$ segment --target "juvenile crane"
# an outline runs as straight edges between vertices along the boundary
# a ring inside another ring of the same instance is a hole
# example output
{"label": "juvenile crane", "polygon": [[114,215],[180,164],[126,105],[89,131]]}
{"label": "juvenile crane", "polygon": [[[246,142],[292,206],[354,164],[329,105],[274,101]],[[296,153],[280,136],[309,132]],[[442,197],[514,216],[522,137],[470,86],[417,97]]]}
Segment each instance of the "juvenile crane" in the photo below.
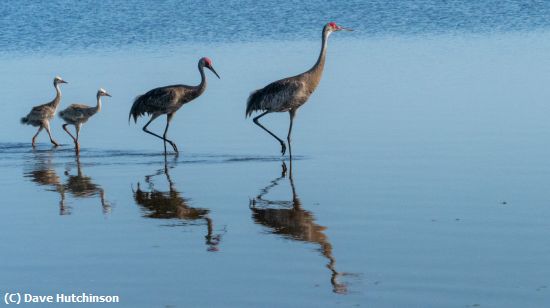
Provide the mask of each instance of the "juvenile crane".
{"label": "juvenile crane", "polygon": [[[198,69],[201,76],[201,80],[200,84],[196,86],[180,85],[174,85],[161,87],[153,89],[142,95],[136,98],[131,108],[129,115],[129,122],[132,117],[136,123],[137,118],[146,114],[152,116],[143,128],[145,132],[163,140],[164,144],[164,151],[166,155],[166,144],[168,142],[172,146],[174,151],[178,154],[178,149],[175,143],[167,138],[167,132],[171,121],[175,113],[185,104],[191,101],[201,95],[206,90],[207,84],[204,68],[208,68],[219,78],[219,76],[212,66],[212,61],[206,57],[202,57],[198,63]],[[163,136],[161,136],[150,131],[147,128],[152,121],[163,114],[167,114],[167,121]]]}
{"label": "juvenile crane", "polygon": [[349,31],[353,30],[339,26],[332,21],[324,26],[322,33],[322,47],[317,62],[307,71],[301,74],[276,81],[268,85],[261,89],[254,91],[248,98],[246,110],[246,117],[250,116],[253,112],[257,111],[264,112],[253,119],[254,123],[260,127],[272,136],[280,143],[282,156],[286,151],[286,147],[285,142],[259,123],[259,119],[269,113],[274,112],[289,112],[290,116],[290,123],[287,138],[290,156],[292,156],[291,145],[291,134],[294,117],[297,111],[308,99],[319,83],[323,72],[325,61],[327,46],[327,40],[331,33],[344,30]]}
{"label": "juvenile crane", "polygon": [[[100,88],[97,93],[97,105],[94,107],[89,106],[80,104],[73,104],[68,107],[59,113],[59,117],[60,117],[66,122],[62,126],[63,128],[70,136],[73,139],[77,153],[79,152],[80,148],[79,140],[79,136],[80,130],[82,125],[88,121],[90,117],[101,111],[101,96],[112,96],[104,90],[105,89]],[[76,130],[76,139],[67,128],[68,125],[74,125]]]}
{"label": "juvenile crane", "polygon": [[32,141],[32,146],[35,147],[35,141],[39,133],[44,129],[46,130],[49,136],[51,143],[55,146],[60,146],[52,137],[50,129],[50,125],[49,121],[53,118],[61,100],[60,84],[67,82],[57,75],[54,79],[53,84],[56,90],[56,96],[51,102],[37,106],[33,107],[29,114],[21,119],[21,123],[24,124],[39,127],[37,133],[33,136]]}

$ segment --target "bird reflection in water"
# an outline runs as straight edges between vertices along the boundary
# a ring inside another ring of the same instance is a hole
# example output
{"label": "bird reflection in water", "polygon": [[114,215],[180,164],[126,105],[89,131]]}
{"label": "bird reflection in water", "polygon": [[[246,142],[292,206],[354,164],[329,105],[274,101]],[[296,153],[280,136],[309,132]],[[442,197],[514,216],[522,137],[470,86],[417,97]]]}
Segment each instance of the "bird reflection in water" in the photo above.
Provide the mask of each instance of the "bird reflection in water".
{"label": "bird reflection in water", "polygon": [[333,288],[333,292],[341,294],[347,293],[347,287],[345,283],[340,283],[338,279],[342,274],[336,270],[335,266],[336,262],[333,252],[332,246],[328,238],[323,232],[327,228],[316,224],[314,216],[312,213],[302,208],[302,204],[296,192],[292,172],[292,161],[290,161],[289,180],[292,192],[292,200],[270,200],[265,198],[271,189],[279,185],[280,181],[286,177],[287,171],[286,165],[283,161],[281,176],[275,179],[267,186],[260,191],[260,194],[250,201],[250,208],[252,211],[252,216],[255,223],[268,227],[271,233],[279,235],[294,240],[317,244],[320,245],[320,251],[323,256],[328,259],[327,267],[331,272],[331,276],[330,281]]}
{"label": "bird reflection in water", "polygon": [[33,182],[41,186],[46,186],[48,191],[54,191],[60,194],[59,208],[60,210],[60,215],[67,215],[71,214],[71,207],[67,206],[66,201],[66,194],[72,195],[75,198],[87,198],[99,196],[103,213],[108,215],[111,211],[111,206],[105,198],[105,193],[102,187],[94,183],[91,177],[83,175],[79,155],[76,156],[77,175],[70,175],[71,168],[68,163],[64,174],[67,178],[63,184],[56,172],[52,160],[53,152],[35,152],[34,164],[31,170],[25,173],[25,177],[30,179]]}
{"label": "bird reflection in water", "polygon": [[40,153],[34,152],[34,163],[32,166],[31,170],[24,173],[24,177],[29,179],[36,184],[40,186],[45,186],[47,191],[53,191],[59,193],[60,197],[59,205],[60,211],[60,215],[67,215],[71,213],[69,208],[65,205],[65,190],[60,178],[55,171],[53,162],[52,161],[53,152],[48,152]]}
{"label": "bird reflection in water", "polygon": [[105,198],[105,192],[103,188],[97,184],[93,183],[92,178],[83,174],[80,161],[80,157],[77,153],[76,157],[77,175],[70,175],[70,167],[68,164],[65,173],[67,177],[66,183],[64,184],[64,188],[66,192],[70,193],[74,198],[89,198],[97,196],[99,197],[102,208],[103,213],[106,215],[110,213],[112,208],[109,202]]}
{"label": "bird reflection in water", "polygon": [[[207,233],[205,237],[205,241],[208,251],[219,251],[218,247],[221,240],[222,234],[214,234],[213,220],[209,216],[209,210],[207,209],[193,207],[189,205],[189,200],[183,197],[180,192],[176,190],[175,185],[170,176],[169,169],[168,163],[165,159],[165,164],[164,169],[160,169],[155,173],[151,175],[145,176],[145,183],[149,186],[147,190],[142,189],[141,185],[138,181],[137,188],[133,193],[135,201],[145,212],[144,217],[160,219],[177,219],[182,220],[186,224],[203,220],[206,224],[207,228]],[[155,188],[152,179],[156,176],[162,175],[163,173],[166,177],[169,191],[161,191]]]}

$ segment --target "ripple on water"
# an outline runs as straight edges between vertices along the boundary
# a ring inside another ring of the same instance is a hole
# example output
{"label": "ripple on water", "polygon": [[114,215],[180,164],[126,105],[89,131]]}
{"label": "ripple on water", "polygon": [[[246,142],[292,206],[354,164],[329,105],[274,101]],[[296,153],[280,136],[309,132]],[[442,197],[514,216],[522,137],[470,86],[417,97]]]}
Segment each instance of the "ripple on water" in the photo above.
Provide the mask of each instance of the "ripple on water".
{"label": "ripple on water", "polygon": [[126,46],[163,46],[185,42],[236,42],[266,40],[290,40],[316,37],[322,24],[330,19],[357,29],[354,36],[427,34],[457,32],[477,32],[526,31],[550,28],[550,1],[438,1],[434,0],[388,1],[381,0],[365,1],[360,0],[342,1],[297,1],[283,5],[278,1],[265,1],[259,2],[242,0],[186,1],[162,1],[151,5],[150,1],[135,1],[124,3],[113,0],[102,1],[100,5],[92,1],[53,1],[6,1],[0,8],[0,13],[3,17],[0,21],[0,53],[65,53],[77,50],[91,50],[104,49],[117,50]]}

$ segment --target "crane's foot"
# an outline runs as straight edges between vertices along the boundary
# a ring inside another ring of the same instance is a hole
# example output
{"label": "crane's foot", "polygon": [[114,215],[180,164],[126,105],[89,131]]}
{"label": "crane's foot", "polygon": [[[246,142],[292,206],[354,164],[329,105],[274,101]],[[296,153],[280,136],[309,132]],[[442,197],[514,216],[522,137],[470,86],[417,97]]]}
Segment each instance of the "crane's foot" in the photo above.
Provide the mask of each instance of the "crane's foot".
{"label": "crane's foot", "polygon": [[58,143],[54,140],[52,138],[51,143],[56,147],[60,146],[59,145],[59,143]]}
{"label": "crane's foot", "polygon": [[281,142],[281,155],[284,156],[286,152],[286,144],[283,142]]}
{"label": "crane's foot", "polygon": [[171,142],[170,143],[173,148],[173,150],[177,153],[179,153],[178,149],[175,143]]}

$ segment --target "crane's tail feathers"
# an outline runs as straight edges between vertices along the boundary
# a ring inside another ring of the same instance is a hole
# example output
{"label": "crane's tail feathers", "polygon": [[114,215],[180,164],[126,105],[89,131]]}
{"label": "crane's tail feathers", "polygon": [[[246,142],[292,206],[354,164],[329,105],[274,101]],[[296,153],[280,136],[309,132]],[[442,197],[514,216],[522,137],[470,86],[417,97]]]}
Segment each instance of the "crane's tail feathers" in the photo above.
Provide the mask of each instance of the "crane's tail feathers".
{"label": "crane's tail feathers", "polygon": [[27,124],[28,122],[28,118],[26,117],[22,117],[20,120],[21,124]]}
{"label": "crane's tail feathers", "polygon": [[141,115],[139,114],[130,112],[128,120],[128,124],[130,124],[132,117],[134,121],[134,123],[137,123],[137,118]]}
{"label": "crane's tail feathers", "polygon": [[141,106],[141,99],[140,101],[141,96],[137,96],[134,101],[129,113],[128,121],[129,125],[132,118],[133,116],[134,122],[135,123],[137,123],[137,118],[143,114],[143,112]]}
{"label": "crane's tail feathers", "polygon": [[250,117],[253,112],[257,111],[261,111],[263,110],[261,102],[262,102],[262,98],[258,94],[259,91],[255,91],[250,94],[250,95],[247,101],[247,105],[245,115],[246,118]]}

